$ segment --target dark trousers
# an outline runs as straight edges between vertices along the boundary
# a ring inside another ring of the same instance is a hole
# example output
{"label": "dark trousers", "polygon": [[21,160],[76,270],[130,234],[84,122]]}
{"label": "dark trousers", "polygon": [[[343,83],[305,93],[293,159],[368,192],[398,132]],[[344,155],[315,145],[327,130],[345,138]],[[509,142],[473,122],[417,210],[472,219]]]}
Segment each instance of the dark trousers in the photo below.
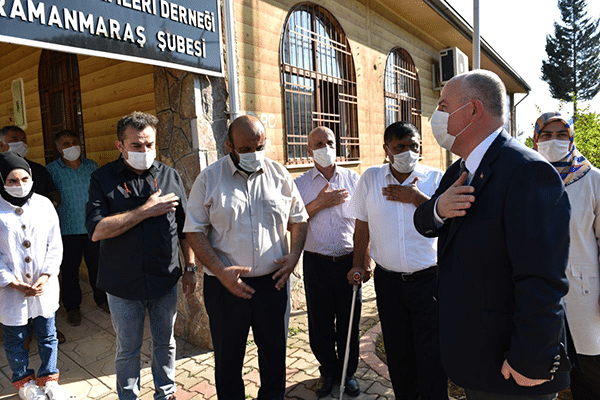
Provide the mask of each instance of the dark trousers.
{"label": "dark trousers", "polygon": [[534,395],[530,396],[524,395],[512,395],[500,394],[477,391],[475,390],[465,389],[466,397],[467,400],[553,400],[557,398],[557,394],[542,395]]}
{"label": "dark trousers", "polygon": [[82,258],[83,257],[88,270],[89,282],[92,288],[94,300],[98,305],[107,302],[106,293],[96,287],[97,276],[98,272],[99,246],[99,242],[92,242],[87,235],[83,234],[81,235],[62,235],[63,249],[63,259],[61,265],[61,298],[63,305],[67,311],[79,308],[82,301],[82,292],[79,283],[79,270]]}
{"label": "dark trousers", "polygon": [[[353,286],[348,283],[347,274],[352,267],[353,261],[351,257],[339,262],[327,260],[304,251],[303,266],[308,315],[310,345],[314,355],[320,364],[320,371],[322,376],[340,379],[342,373],[352,300]],[[353,375],[357,370],[359,351],[359,341],[358,334],[362,302],[360,289],[358,290],[355,306],[347,372],[347,376]]]}
{"label": "dark trousers", "polygon": [[386,271],[378,265],[374,274],[374,280],[379,314],[387,359],[388,368],[396,399],[409,400],[447,400],[447,377],[442,367],[440,358],[436,295],[437,291],[437,274],[417,278],[413,281],[404,281],[400,274]]}
{"label": "dark trousers", "polygon": [[256,290],[252,297],[248,300],[237,297],[229,292],[216,277],[205,274],[204,281],[204,296],[206,309],[209,316],[211,333],[214,347],[216,389],[219,400],[245,400],[245,395],[242,371],[249,328],[252,327],[255,342],[258,348],[258,358],[261,386],[258,393],[258,400],[283,400],[285,392],[287,331],[289,314],[289,283],[279,291],[275,287],[275,282],[272,278],[272,274],[254,278],[242,278],[244,282]]}
{"label": "dark trousers", "polygon": [[571,371],[571,390],[574,400],[596,400],[600,399],[600,355],[592,356],[577,354],[580,368],[573,368]]}

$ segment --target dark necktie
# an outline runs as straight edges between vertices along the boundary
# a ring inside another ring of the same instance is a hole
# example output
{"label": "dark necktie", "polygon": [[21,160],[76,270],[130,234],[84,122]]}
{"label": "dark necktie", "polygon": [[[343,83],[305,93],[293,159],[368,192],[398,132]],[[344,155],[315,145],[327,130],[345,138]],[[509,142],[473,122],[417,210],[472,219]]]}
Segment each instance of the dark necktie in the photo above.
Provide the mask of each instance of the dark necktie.
{"label": "dark necktie", "polygon": [[469,171],[468,169],[467,169],[465,160],[463,158],[460,163],[459,177],[462,176],[463,172],[467,172],[467,181],[466,179],[465,185],[468,185],[470,182],[469,175],[468,177]]}

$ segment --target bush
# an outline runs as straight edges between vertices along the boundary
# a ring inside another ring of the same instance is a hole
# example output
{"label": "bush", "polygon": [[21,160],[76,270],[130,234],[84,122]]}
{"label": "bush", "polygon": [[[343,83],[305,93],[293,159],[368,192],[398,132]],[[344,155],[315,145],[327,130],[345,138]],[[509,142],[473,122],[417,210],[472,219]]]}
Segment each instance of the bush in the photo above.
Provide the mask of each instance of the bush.
{"label": "bush", "polygon": [[600,114],[593,112],[589,112],[589,106],[583,110],[577,112],[575,122],[575,144],[577,148],[594,166],[599,167],[600,165]]}

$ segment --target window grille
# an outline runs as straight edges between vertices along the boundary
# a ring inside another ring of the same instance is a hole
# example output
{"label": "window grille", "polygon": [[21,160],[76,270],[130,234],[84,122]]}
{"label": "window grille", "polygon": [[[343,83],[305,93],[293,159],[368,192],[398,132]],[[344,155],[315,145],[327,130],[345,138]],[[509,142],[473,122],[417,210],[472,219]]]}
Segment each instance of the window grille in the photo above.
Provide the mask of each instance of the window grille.
{"label": "window grille", "polygon": [[397,47],[389,52],[386,62],[384,84],[385,110],[385,125],[386,127],[395,122],[402,121],[410,122],[416,126],[421,133],[421,105],[420,88],[418,74],[414,63],[409,53],[404,49]]}
{"label": "window grille", "polygon": [[48,50],[43,50],[40,58],[39,69],[39,89],[46,164],[60,157],[54,142],[54,135],[62,130],[69,129],[79,136],[82,153],[85,157],[85,147],[78,63],[77,55]]}
{"label": "window grille", "polygon": [[308,158],[306,147],[308,133],[317,126],[325,126],[331,129],[336,136],[338,161],[359,160],[359,142],[358,135],[356,78],[352,54],[345,34],[338,22],[326,9],[313,3],[304,3],[293,7],[289,14],[283,29],[280,52],[285,120],[287,164],[300,164],[312,162]]}

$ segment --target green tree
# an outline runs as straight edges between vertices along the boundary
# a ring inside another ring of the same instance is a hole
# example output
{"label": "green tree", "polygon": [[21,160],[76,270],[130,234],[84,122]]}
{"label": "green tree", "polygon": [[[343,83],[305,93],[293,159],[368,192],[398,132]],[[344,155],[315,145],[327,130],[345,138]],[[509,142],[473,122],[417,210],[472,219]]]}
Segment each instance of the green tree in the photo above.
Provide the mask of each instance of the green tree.
{"label": "green tree", "polygon": [[589,105],[587,108],[576,113],[575,126],[575,136],[574,141],[577,148],[595,167],[600,167],[600,114],[589,111]]}
{"label": "green tree", "polygon": [[552,97],[574,103],[574,113],[576,113],[576,100],[591,100],[600,90],[600,31],[598,33],[599,19],[592,19],[587,16],[587,7],[586,0],[558,0],[558,4],[561,14],[562,23],[554,22],[554,36],[547,35],[545,48],[547,55],[547,59],[542,61],[542,79],[548,83]]}

